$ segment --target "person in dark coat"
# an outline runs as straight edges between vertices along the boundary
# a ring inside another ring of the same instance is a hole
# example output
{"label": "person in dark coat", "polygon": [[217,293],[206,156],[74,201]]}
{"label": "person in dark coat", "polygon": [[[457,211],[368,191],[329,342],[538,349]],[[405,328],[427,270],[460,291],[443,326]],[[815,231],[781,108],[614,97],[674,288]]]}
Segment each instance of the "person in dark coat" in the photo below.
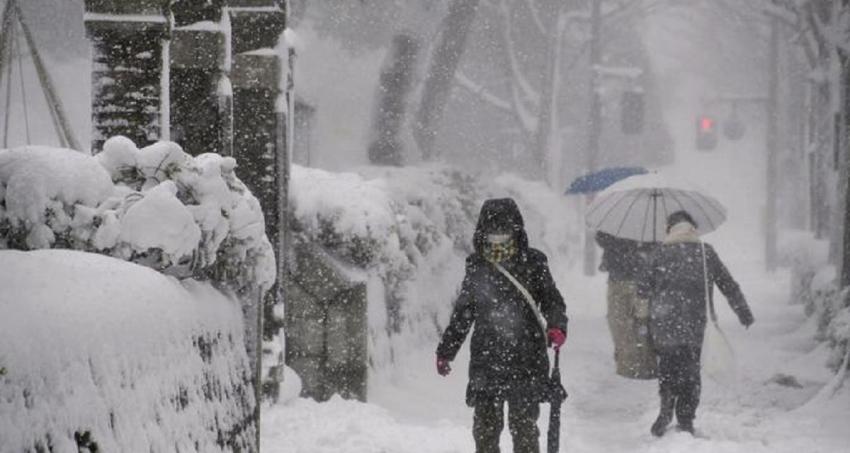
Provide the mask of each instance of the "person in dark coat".
{"label": "person in dark coat", "polygon": [[650,343],[645,313],[649,312],[645,300],[637,297],[637,286],[636,281],[645,264],[648,255],[657,243],[636,241],[617,237],[599,230],[595,236],[596,242],[603,248],[603,252],[599,270],[608,273],[607,292],[607,319],[614,345],[614,356],[617,375],[634,379],[650,379],[656,377],[656,355]]}
{"label": "person in dark coat", "polygon": [[[465,276],[448,325],[436,350],[437,373],[446,376],[450,371],[450,366],[471,328],[469,380],[466,392],[466,403],[474,408],[473,431],[477,453],[499,452],[499,439],[503,426],[504,405],[508,406],[509,428],[513,438],[514,452],[535,453],[539,451],[537,420],[539,413],[539,403],[546,400],[548,387],[548,369],[547,344],[558,348],[564,343],[567,333],[567,319],[564,302],[551,276],[546,257],[542,252],[529,247],[522,216],[513,199],[489,199],[483,203],[473,238],[474,253],[467,257]],[[501,266],[534,298],[534,310],[522,292],[497,266]]]}
{"label": "person in dark coat", "polygon": [[707,318],[706,299],[712,305],[714,284],[718,286],[742,325],[749,327],[755,320],[739,287],[711,245],[701,243],[696,230],[697,224],[686,211],[676,211],[667,218],[667,235],[663,244],[653,252],[638,284],[638,295],[650,301],[649,319],[651,336],[658,358],[660,409],[659,415],[651,428],[651,434],[658,436],[663,435],[675,414],[679,430],[695,433],[693,424],[701,393],[700,358]]}

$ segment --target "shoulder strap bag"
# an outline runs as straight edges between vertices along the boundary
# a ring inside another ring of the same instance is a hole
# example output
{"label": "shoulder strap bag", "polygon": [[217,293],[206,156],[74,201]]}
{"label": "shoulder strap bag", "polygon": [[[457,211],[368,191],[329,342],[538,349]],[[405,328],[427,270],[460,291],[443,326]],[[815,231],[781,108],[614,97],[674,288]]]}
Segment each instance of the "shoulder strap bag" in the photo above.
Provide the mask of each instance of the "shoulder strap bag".
{"label": "shoulder strap bag", "polygon": [[520,292],[523,296],[528,306],[533,313],[538,323],[542,333],[544,341],[546,341],[547,329],[547,324],[541,312],[539,307],[530,293],[513,275],[497,262],[492,263],[499,272],[503,274]]}
{"label": "shoulder strap bag", "polygon": [[702,368],[706,375],[716,382],[731,387],[736,381],[737,368],[735,354],[731,344],[726,336],[717,323],[717,317],[710,294],[711,287],[708,277],[705,243],[701,243],[702,254],[707,321],[703,339],[702,352]]}

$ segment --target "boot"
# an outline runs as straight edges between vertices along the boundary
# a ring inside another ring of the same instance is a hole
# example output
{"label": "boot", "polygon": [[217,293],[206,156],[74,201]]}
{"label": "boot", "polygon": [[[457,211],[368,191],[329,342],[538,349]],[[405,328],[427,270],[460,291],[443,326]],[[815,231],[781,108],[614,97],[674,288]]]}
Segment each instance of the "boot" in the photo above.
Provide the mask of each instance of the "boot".
{"label": "boot", "polygon": [[677,424],[677,430],[681,432],[687,432],[691,434],[691,435],[695,435],[695,429],[692,420],[680,420]]}
{"label": "boot", "polygon": [[658,416],[651,428],[651,432],[654,436],[659,437],[663,435],[673,418],[675,403],[675,398],[672,394],[662,393],[661,398],[660,411]]}

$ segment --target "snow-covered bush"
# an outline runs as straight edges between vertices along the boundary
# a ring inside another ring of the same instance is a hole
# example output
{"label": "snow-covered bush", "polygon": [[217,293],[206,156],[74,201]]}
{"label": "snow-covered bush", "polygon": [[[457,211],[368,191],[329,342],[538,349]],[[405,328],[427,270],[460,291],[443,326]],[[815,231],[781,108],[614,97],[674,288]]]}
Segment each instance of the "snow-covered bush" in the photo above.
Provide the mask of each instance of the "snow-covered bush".
{"label": "snow-covered bush", "polygon": [[[0,451],[76,451],[76,447],[97,446],[103,451],[207,451],[251,449],[254,441],[252,370],[245,349],[254,347],[256,322],[242,322],[256,312],[259,296],[275,282],[275,262],[259,203],[235,174],[236,160],[214,154],[190,156],[174,143],[162,142],[140,149],[125,137],[112,137],[96,157],[66,149],[29,147],[0,151],[0,258],[0,275],[11,278],[1,284],[0,341]],[[50,248],[84,251],[59,264],[46,260],[44,267],[27,266],[43,287],[15,274],[21,265],[39,261]],[[133,278],[105,279],[122,269],[145,269],[94,253],[150,267],[164,274],[185,278],[183,286],[149,270],[126,270]],[[246,294],[245,300],[233,301],[198,281],[210,280],[228,293]],[[30,251],[27,255],[6,249]]]}
{"label": "snow-covered bush", "polygon": [[[507,175],[485,181],[447,166],[434,165],[420,167],[364,167],[350,173],[336,173],[294,166],[291,180],[292,226],[295,241],[317,243],[341,262],[366,270],[368,275],[370,343],[370,363],[378,369],[388,365],[399,352],[410,346],[433,344],[448,318],[452,302],[464,273],[464,258],[472,249],[472,236],[481,204],[485,198],[509,196],[515,198],[528,222],[531,244],[548,254],[553,263],[566,263],[567,244],[578,242],[578,219],[573,216],[564,197],[541,184]],[[539,219],[560,219],[545,222]]]}
{"label": "snow-covered bush", "polygon": [[817,340],[827,342],[833,352],[827,365],[833,369],[839,369],[844,362],[850,348],[850,288],[839,289],[837,282],[837,272],[834,266],[828,264],[828,240],[815,240],[809,232],[784,232],[779,249],[779,257],[783,264],[791,267],[793,299],[804,305],[806,315],[815,318],[817,327]]}
{"label": "snow-covered bush", "polygon": [[808,313],[811,313],[813,303],[812,298],[820,296],[813,293],[812,289],[819,289],[824,285],[814,285],[818,288],[813,288],[813,280],[818,272],[828,264],[829,244],[827,240],[819,240],[815,238],[812,232],[799,230],[783,230],[779,239],[777,259],[781,265],[791,269],[791,280],[792,300],[804,304]]}
{"label": "snow-covered bush", "polygon": [[263,215],[257,200],[235,175],[236,160],[215,154],[189,155],[173,142],[160,142],[139,150],[128,138],[118,136],[106,141],[103,151],[94,157],[67,149],[28,147],[0,151],[0,247],[27,250],[47,248],[68,248],[105,254],[146,265],[171,274],[215,279],[239,289],[249,286],[265,290],[273,284],[275,277],[274,253],[266,236]]}
{"label": "snow-covered bush", "polygon": [[250,384],[252,371],[245,350],[240,306],[209,285],[189,279],[181,282],[141,266],[97,254],[66,250],[0,251],[0,364],[6,371],[0,374],[0,452],[155,451],[207,452],[255,450],[254,392]]}

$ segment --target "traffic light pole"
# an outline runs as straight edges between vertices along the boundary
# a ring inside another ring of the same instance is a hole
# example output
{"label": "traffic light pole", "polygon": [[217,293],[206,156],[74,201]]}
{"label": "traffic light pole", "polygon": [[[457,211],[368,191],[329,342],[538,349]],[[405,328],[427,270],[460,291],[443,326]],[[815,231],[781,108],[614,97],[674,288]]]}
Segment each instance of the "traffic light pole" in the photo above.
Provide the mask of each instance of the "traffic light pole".
{"label": "traffic light pole", "polygon": [[778,20],[773,16],[770,23],[770,32],[768,57],[769,61],[769,78],[766,109],[767,118],[766,133],[766,205],[764,219],[765,247],[765,261],[766,269],[770,272],[775,271],[777,265],[776,261],[777,249],[777,186],[776,175],[778,144],[778,118],[779,38],[779,27]]}
{"label": "traffic light pole", "polygon": [[[599,66],[601,58],[601,42],[600,38],[601,28],[601,0],[592,0],[591,25],[590,52],[590,110],[587,155],[587,174],[592,173],[595,169],[601,133],[601,100],[598,92]],[[584,273],[588,276],[594,275],[596,271],[596,245],[591,231],[585,229],[584,260]],[[588,198],[588,204],[592,200]]]}
{"label": "traffic light pole", "polygon": [[[729,103],[733,105],[743,103],[756,103],[764,106],[766,126],[765,147],[766,162],[765,167],[765,206],[763,218],[764,250],[765,267],[768,272],[774,272],[777,267],[777,174],[777,156],[779,145],[778,108],[779,72],[779,23],[777,18],[770,18],[770,32],[768,46],[768,91],[766,97],[750,96],[722,96],[702,101],[707,105],[718,103]],[[698,135],[701,129],[698,123]]]}

